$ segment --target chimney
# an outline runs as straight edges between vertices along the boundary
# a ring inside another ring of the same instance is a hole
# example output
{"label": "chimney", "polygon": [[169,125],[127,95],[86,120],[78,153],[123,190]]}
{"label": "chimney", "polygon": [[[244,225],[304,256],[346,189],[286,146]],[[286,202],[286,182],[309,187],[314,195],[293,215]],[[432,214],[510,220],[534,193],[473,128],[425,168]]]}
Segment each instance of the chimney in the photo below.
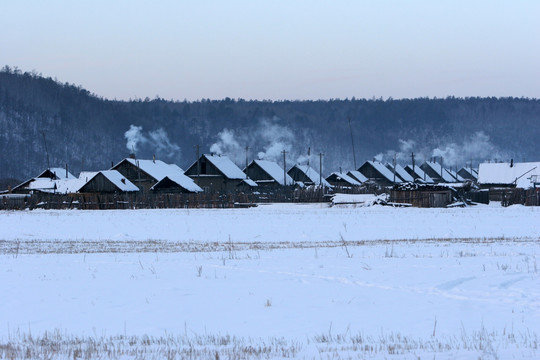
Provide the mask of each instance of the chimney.
{"label": "chimney", "polygon": [[153,162],[154,164],[156,159],[155,158],[155,153],[153,156]]}
{"label": "chimney", "polygon": [[67,162],[65,166],[66,172],[66,176],[65,176],[67,180],[68,176],[68,166]]}
{"label": "chimney", "polygon": [[130,153],[129,156],[129,158],[134,159],[136,159],[136,157],[134,153]]}
{"label": "chimney", "polygon": [[510,166],[511,167],[513,167],[513,159],[511,159]]}
{"label": "chimney", "polygon": [[126,179],[124,178],[122,178],[121,181],[124,185],[126,183]]}

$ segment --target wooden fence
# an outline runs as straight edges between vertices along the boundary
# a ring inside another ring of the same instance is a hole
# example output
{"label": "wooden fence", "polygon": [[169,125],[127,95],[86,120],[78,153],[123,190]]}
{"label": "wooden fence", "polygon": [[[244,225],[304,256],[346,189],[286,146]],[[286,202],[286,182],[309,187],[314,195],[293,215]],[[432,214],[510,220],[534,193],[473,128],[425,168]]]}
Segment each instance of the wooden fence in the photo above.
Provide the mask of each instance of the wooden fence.
{"label": "wooden fence", "polygon": [[138,194],[134,193],[114,194],[102,194],[86,193],[61,195],[57,194],[39,193],[33,194],[23,198],[0,197],[0,210],[47,209],[79,209],[83,210],[98,209],[106,210],[111,209],[148,209],[171,208],[236,208],[253,206],[257,203],[284,202],[323,202],[330,201],[330,197],[320,189],[286,189],[278,191],[247,193],[224,194],[214,193],[185,194],[177,193],[173,194],[157,193]]}

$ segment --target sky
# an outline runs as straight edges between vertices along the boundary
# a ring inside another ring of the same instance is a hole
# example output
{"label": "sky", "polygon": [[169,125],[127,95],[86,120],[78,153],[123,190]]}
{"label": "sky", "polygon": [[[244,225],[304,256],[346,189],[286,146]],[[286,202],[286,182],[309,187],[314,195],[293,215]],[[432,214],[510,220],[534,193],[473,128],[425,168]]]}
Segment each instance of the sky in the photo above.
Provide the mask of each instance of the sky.
{"label": "sky", "polygon": [[221,99],[226,98],[289,100],[345,98],[400,98],[466,96],[508,96],[540,98],[540,0],[495,1],[427,0],[395,1],[315,1],[254,1],[181,1],[169,0],[153,1],[131,0],[106,1],[28,0],[22,1],[0,1],[0,66],[7,65],[84,87],[91,92],[109,99],[161,98],[178,100]]}

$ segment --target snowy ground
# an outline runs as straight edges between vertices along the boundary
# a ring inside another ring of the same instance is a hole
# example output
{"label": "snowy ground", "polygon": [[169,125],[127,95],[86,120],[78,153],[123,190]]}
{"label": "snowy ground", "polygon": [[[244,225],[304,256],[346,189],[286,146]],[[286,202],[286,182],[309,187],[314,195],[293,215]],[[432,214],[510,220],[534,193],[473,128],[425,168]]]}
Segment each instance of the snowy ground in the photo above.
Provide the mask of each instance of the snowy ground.
{"label": "snowy ground", "polygon": [[[516,206],[507,208],[484,206],[459,209],[441,209],[328,207],[324,205],[268,205],[249,209],[223,210],[49,211],[0,212],[0,342],[0,358],[9,356],[5,344],[12,344],[13,352],[30,348],[33,356],[43,355],[43,342],[29,341],[28,337],[55,339],[71,352],[48,352],[60,358],[75,358],[74,346],[87,350],[89,343],[112,343],[117,351],[108,357],[137,358],[129,349],[146,352],[144,357],[213,357],[217,351],[221,357],[302,358],[502,358],[539,358],[538,337],[540,330],[540,291],[539,270],[540,208]],[[106,356],[94,349],[93,356]]]}

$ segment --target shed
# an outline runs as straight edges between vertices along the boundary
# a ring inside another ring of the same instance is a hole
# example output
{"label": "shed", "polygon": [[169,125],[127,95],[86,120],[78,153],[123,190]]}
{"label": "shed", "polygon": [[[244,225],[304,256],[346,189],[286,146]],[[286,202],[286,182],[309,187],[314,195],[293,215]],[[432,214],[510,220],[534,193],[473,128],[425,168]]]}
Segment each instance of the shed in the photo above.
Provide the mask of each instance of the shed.
{"label": "shed", "polygon": [[429,208],[436,207],[445,207],[453,202],[454,198],[458,196],[457,191],[449,186],[441,185],[410,183],[405,183],[401,184],[397,184],[390,190],[390,201],[396,203],[401,203],[410,204],[415,207]]}

